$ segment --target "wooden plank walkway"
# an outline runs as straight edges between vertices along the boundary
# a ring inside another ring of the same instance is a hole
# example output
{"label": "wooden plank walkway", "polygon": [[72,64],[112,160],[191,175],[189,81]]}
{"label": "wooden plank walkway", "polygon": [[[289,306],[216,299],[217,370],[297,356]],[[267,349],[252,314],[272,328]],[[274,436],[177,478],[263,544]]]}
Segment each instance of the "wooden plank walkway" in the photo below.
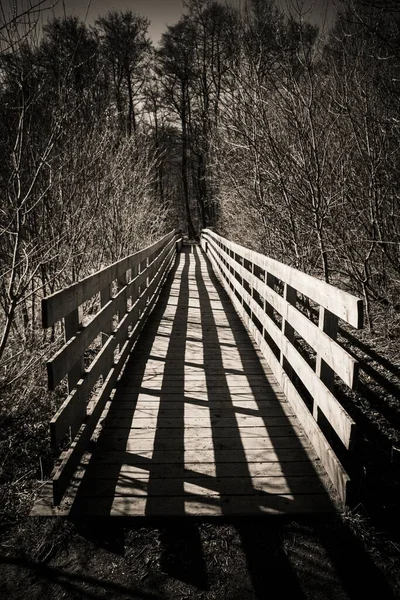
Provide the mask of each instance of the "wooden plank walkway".
{"label": "wooden plank walkway", "polygon": [[51,486],[45,487],[31,514],[118,516],[243,515],[332,511],[333,504],[326,490],[327,480],[304,433],[265,361],[254,347],[245,328],[199,247],[194,245],[184,247],[162,291],[160,298],[131,355],[114,396],[107,406],[96,432],[96,440],[85,455],[69,492],[59,507],[51,507]]}

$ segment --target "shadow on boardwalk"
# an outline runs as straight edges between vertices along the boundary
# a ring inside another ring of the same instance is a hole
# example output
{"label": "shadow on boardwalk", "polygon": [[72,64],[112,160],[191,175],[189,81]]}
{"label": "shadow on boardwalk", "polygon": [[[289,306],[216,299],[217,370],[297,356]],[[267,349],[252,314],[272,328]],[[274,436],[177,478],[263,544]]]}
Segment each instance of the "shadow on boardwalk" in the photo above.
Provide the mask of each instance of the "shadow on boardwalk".
{"label": "shadow on boardwalk", "polygon": [[330,511],[332,506],[311,458],[309,445],[272,375],[267,376],[244,327],[230,301],[198,246],[187,246],[164,288],[161,297],[132,354],[107,415],[103,420],[103,429],[71,510],[72,515],[164,516],[197,515],[254,515],[266,512],[294,513]]}

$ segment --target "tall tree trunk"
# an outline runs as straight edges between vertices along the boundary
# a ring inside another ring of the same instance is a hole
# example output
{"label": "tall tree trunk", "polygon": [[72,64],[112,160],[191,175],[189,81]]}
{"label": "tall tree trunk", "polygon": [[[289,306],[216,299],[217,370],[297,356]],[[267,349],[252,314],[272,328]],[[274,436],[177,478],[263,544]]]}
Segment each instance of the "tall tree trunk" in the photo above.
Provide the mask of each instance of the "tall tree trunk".
{"label": "tall tree trunk", "polygon": [[129,102],[128,125],[128,135],[131,136],[132,134],[132,126],[133,128],[133,132],[136,132],[136,120],[134,107],[131,75],[128,69],[127,74],[127,78],[128,90]]}
{"label": "tall tree trunk", "polygon": [[186,91],[184,86],[182,86],[182,108],[181,115],[182,137],[182,179],[184,198],[187,218],[188,230],[188,235],[190,239],[196,239],[196,234],[191,215],[189,195],[188,176],[188,168],[187,153],[188,149],[187,134],[186,109],[185,103],[186,101]]}

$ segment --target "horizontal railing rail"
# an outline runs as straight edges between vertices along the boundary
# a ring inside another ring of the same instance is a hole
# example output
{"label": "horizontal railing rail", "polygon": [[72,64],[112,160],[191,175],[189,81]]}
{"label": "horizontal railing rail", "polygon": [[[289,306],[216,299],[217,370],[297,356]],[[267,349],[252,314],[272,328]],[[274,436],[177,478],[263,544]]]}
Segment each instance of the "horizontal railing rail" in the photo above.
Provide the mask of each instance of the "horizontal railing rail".
{"label": "horizontal railing rail", "polygon": [[[182,244],[182,232],[174,230],[157,242],[42,300],[43,327],[50,327],[59,321],[64,320],[65,344],[47,363],[49,388],[54,389],[64,378],[68,377],[68,396],[50,422],[51,441],[53,448],[57,449],[68,433],[72,442],[67,450],[62,452],[53,471],[53,499],[55,505],[59,504],[77,467],[131,350],[153,306],[166,277]],[[94,300],[98,310],[89,323],[83,323],[80,306],[90,300]],[[89,367],[84,369],[84,355],[100,335],[101,342]]]}
{"label": "horizontal railing rail", "polygon": [[[363,302],[358,298],[327,283],[284,264],[232,242],[207,229],[201,233],[201,244],[222,282],[236,309],[244,321],[279,382],[343,502],[345,502],[348,492],[349,478],[326,436],[322,432],[320,425],[327,422],[345,450],[351,450],[355,444],[356,424],[333,394],[335,374],[351,389],[356,389],[358,377],[358,362],[336,342],[339,318],[358,329],[363,326]],[[297,378],[305,388],[312,401],[311,411],[296,383]],[[312,321],[312,314],[318,309],[318,325]]]}

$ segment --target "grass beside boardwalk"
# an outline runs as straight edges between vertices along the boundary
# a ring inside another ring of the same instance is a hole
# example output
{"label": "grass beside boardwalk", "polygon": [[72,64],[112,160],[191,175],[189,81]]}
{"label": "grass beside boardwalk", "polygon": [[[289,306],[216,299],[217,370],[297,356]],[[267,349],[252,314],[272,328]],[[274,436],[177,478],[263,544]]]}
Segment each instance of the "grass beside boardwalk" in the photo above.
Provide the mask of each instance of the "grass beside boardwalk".
{"label": "grass beside boardwalk", "polygon": [[322,600],[328,598],[340,600],[364,597],[395,598],[400,589],[398,579],[398,558],[386,548],[380,550],[376,544],[367,551],[361,537],[352,533],[349,524],[337,517],[290,519],[283,517],[250,519],[238,519],[233,522],[201,522],[194,520],[172,520],[155,522],[108,520],[77,522],[41,518],[21,520],[12,541],[3,541],[0,571],[0,590],[3,598],[14,600],[28,596],[33,600],[46,596],[58,600],[62,598],[92,598],[189,599],[256,599],[286,597]]}

